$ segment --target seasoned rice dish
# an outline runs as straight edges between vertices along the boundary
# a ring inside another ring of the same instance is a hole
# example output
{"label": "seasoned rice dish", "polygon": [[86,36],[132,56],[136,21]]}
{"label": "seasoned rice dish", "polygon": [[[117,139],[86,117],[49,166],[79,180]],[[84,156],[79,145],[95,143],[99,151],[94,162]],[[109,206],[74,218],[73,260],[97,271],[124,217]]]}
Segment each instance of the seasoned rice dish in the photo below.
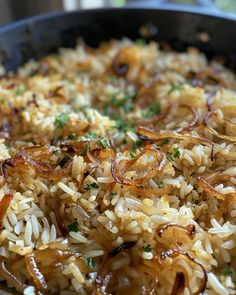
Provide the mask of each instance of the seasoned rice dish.
{"label": "seasoned rice dish", "polygon": [[0,136],[0,276],[2,283],[24,295],[40,294],[81,295],[123,294],[136,295],[196,294],[223,295],[236,294],[236,76],[218,59],[208,61],[204,54],[191,47],[185,53],[177,53],[152,41],[147,44],[142,40],[132,41],[124,39],[102,43],[97,50],[88,48],[81,40],[75,49],[60,49],[58,54],[46,56],[39,61],[30,61],[14,73],[5,73],[1,66],[0,89],[1,127]]}

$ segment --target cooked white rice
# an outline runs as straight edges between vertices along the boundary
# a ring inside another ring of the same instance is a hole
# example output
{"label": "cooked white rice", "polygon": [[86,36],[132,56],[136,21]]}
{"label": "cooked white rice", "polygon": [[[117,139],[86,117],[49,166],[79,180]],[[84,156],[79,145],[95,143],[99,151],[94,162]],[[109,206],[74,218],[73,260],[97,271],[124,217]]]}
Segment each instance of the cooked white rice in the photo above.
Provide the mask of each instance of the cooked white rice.
{"label": "cooked white rice", "polygon": [[86,47],[82,42],[74,49],[61,49],[59,54],[45,57],[38,62],[30,61],[16,73],[1,76],[0,89],[1,124],[0,139],[1,182],[0,195],[1,224],[0,241],[0,278],[9,286],[26,295],[41,294],[59,294],[63,295],[86,294],[197,294],[236,294],[236,110],[236,76],[217,61],[209,62],[203,54],[192,48],[183,53],[160,50],[155,42],[146,43],[125,40],[103,43],[97,50]]}

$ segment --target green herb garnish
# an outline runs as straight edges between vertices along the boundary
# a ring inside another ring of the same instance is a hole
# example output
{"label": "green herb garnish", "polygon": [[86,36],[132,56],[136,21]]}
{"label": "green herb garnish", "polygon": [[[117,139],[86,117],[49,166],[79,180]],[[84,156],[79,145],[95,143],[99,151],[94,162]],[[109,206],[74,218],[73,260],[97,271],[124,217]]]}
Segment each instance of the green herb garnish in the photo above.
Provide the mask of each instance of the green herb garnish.
{"label": "green herb garnish", "polygon": [[173,148],[174,156],[175,158],[179,158],[180,156],[180,152],[178,148],[176,147]]}
{"label": "green herb garnish", "polygon": [[117,192],[110,192],[110,198],[113,198],[116,194],[117,196]]}
{"label": "green herb garnish", "polygon": [[79,137],[76,133],[72,133],[70,136],[70,139],[74,140],[78,140],[78,136]]}
{"label": "green herb garnish", "polygon": [[79,225],[78,221],[76,221],[68,225],[68,227],[67,227],[69,232],[77,232],[78,230]]}
{"label": "green herb garnish", "polygon": [[129,151],[129,154],[132,159],[135,158],[135,153],[133,151]]}
{"label": "green herb garnish", "polygon": [[61,113],[55,117],[55,122],[54,122],[56,127],[59,128],[64,128],[64,126],[68,123],[69,119],[68,114],[66,113]]}
{"label": "green herb garnish", "polygon": [[146,43],[147,42],[143,39],[140,38],[135,40],[135,45],[140,46],[138,47],[143,47]]}
{"label": "green herb garnish", "polygon": [[15,92],[15,95],[18,96],[23,95],[23,94],[25,90],[25,86],[21,84],[17,86],[14,92]]}
{"label": "green herb garnish", "polygon": [[161,146],[163,146],[169,143],[169,138],[164,138],[161,143]]}
{"label": "green herb garnish", "polygon": [[167,158],[169,161],[174,161],[174,160],[171,154],[169,154],[168,153]]}
{"label": "green herb garnish", "polygon": [[88,257],[90,258],[86,258],[86,264],[90,269],[94,269],[95,265],[95,263],[93,259],[94,258]]}
{"label": "green herb garnish", "polygon": [[84,186],[84,190],[88,191],[92,189],[93,188],[97,189],[98,188],[99,188],[98,184],[96,182],[92,182],[94,183],[87,184]]}
{"label": "green herb garnish", "polygon": [[160,187],[158,188],[163,188],[164,186],[164,184],[162,180],[161,180],[158,185]]}
{"label": "green herb garnish", "polygon": [[169,94],[175,91],[179,91],[183,90],[183,86],[179,84],[172,84],[172,85],[169,91],[168,90],[168,94]]}
{"label": "green herb garnish", "polygon": [[108,148],[109,146],[109,145],[106,139],[102,138],[104,139],[100,139],[100,144],[101,144],[103,148]]}
{"label": "green herb garnish", "polygon": [[92,131],[88,131],[90,132],[87,132],[86,136],[91,139],[95,140],[97,137],[96,133]]}
{"label": "green herb garnish", "polygon": [[145,246],[144,245],[143,250],[145,252],[151,252],[151,245],[149,244]]}
{"label": "green herb garnish", "polygon": [[61,160],[60,160],[58,164],[59,164],[60,167],[62,167],[70,160],[70,156],[67,154],[65,154]]}
{"label": "green herb garnish", "polygon": [[233,274],[233,270],[228,267],[225,267],[223,270],[222,274],[226,276],[232,276]]}
{"label": "green herb garnish", "polygon": [[157,103],[152,104],[147,110],[143,112],[143,117],[147,118],[152,117],[155,115],[159,114],[161,110],[161,107],[159,102],[155,102]]}

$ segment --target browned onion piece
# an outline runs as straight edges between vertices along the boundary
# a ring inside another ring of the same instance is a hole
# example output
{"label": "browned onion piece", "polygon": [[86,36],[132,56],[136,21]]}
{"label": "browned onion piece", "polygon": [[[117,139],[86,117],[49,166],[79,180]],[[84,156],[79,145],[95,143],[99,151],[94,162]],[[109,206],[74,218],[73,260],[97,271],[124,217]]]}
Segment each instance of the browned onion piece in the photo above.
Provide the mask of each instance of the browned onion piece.
{"label": "browned onion piece", "polygon": [[185,226],[177,224],[171,223],[165,223],[161,225],[157,228],[157,235],[161,238],[163,233],[169,229],[172,228],[176,230],[184,233],[192,240],[194,238],[195,234],[195,226],[190,224]]}
{"label": "browned onion piece", "polygon": [[120,76],[124,76],[128,73],[129,69],[129,65],[131,61],[132,63],[133,58],[131,54],[133,49],[131,48],[133,47],[129,46],[127,47],[121,48],[114,58],[111,65],[112,70],[116,75]]}
{"label": "browned onion piece", "polygon": [[148,138],[148,139],[155,140],[160,140],[166,138],[174,138],[182,140],[189,140],[190,142],[212,146],[213,144],[214,143],[206,138],[198,137],[187,135],[179,134],[174,131],[170,132],[168,131],[161,133],[156,132],[153,130],[149,128],[141,126],[138,126],[138,131],[137,129],[138,134],[139,134]]}
{"label": "browned onion piece", "polygon": [[8,282],[13,286],[15,287],[18,292],[22,292],[23,294],[24,285],[15,275],[8,270],[6,266],[6,263],[1,257],[0,262],[0,277]]}
{"label": "browned onion piece", "polygon": [[214,175],[213,173],[213,175],[207,178],[204,178],[199,176],[196,183],[198,187],[202,188],[204,192],[208,193],[210,195],[214,196],[219,199],[225,201],[236,203],[236,192],[234,193],[229,193],[225,194],[221,193],[214,189],[212,185],[213,185],[218,182],[223,183],[221,182],[229,181],[232,176],[228,175],[224,175],[220,174],[221,175]]}
{"label": "browned onion piece", "polygon": [[64,169],[57,170],[49,164],[38,160],[34,160],[27,154],[25,150],[20,150],[14,157],[4,160],[1,164],[0,171],[2,176],[6,177],[7,166],[8,167],[24,167],[25,164],[27,164],[33,168],[38,176],[50,180],[56,180],[61,178],[66,175],[68,175],[71,168],[71,163],[70,163],[63,168]]}
{"label": "browned onion piece", "polygon": [[[144,181],[153,177],[157,175],[162,171],[165,166],[167,161],[165,156],[160,154],[160,152],[152,147],[151,145],[146,145],[144,148],[134,159],[130,160],[126,158],[120,157],[119,156],[115,158],[112,162],[111,167],[111,172],[113,177],[118,183],[131,186],[131,185],[138,186]],[[136,179],[128,179],[123,176],[124,172],[134,164],[140,157],[144,155],[145,154],[150,154],[156,159],[157,163],[156,169],[153,169],[144,176],[144,177]],[[123,169],[119,168],[120,163],[125,163]]]}
{"label": "browned onion piece", "polygon": [[173,287],[172,286],[172,290],[170,294],[171,295],[181,295],[183,293],[185,285],[185,278],[184,273],[180,272],[177,272],[176,275]]}
{"label": "browned onion piece", "polygon": [[6,194],[4,196],[0,202],[0,227],[2,227],[2,221],[11,202],[13,198],[14,194],[12,190],[10,191]]}
{"label": "browned onion piece", "polygon": [[44,276],[40,271],[38,267],[35,259],[35,255],[34,253],[30,253],[25,256],[25,259],[26,267],[29,273],[33,279],[36,289],[40,292],[44,293],[48,288],[46,280]]}
{"label": "browned onion piece", "polygon": [[55,210],[56,222],[57,220],[58,227],[61,232],[62,236],[65,237],[68,235],[68,231],[65,225],[64,224],[63,220],[63,216],[61,212],[61,203],[60,201],[56,203]]}
{"label": "browned onion piece", "polygon": [[[204,120],[204,124],[211,134],[212,134],[219,138],[227,140],[234,142],[236,142],[236,137],[232,136],[225,135],[221,134],[215,130],[215,129],[209,126],[209,118],[213,116],[215,116],[218,114],[214,111],[211,111],[210,113],[209,111]],[[224,117],[223,119],[226,124],[230,124],[231,125],[236,126],[236,122],[232,121],[233,120],[227,117]]]}
{"label": "browned onion piece", "polygon": [[224,87],[228,86],[227,85],[226,82],[219,74],[216,69],[212,67],[209,67],[197,73],[196,74],[196,79],[199,80],[200,80],[207,84],[207,79],[209,82],[210,78],[215,84],[218,84]]}
{"label": "browned onion piece", "polygon": [[110,252],[109,251],[108,257],[114,257],[120,253],[121,252],[125,250],[133,248],[136,244],[138,242],[134,241],[127,241],[123,243],[115,248]]}
{"label": "browned onion piece", "polygon": [[69,250],[52,249],[46,248],[48,249],[40,250],[34,250],[35,259],[40,261],[47,260],[58,261],[62,261],[67,259],[72,256],[78,257],[82,257],[81,256],[78,252],[68,249]]}
{"label": "browned onion piece", "polygon": [[[202,270],[203,275],[203,279],[202,279],[197,291],[193,293],[190,294],[193,295],[198,295],[204,292],[204,291],[206,287],[207,280],[207,276],[206,271],[202,265],[194,260],[187,252],[182,251],[178,249],[174,249],[174,248],[161,253],[160,255],[160,259],[162,259],[159,261],[162,265],[162,261],[161,260],[165,260],[166,258],[170,257],[174,259],[180,256],[184,259],[188,261],[188,262],[197,266]],[[188,280],[187,284],[189,285],[189,282],[190,278],[188,278]],[[185,276],[185,282],[187,278]],[[174,268],[174,265],[173,266]]]}
{"label": "browned onion piece", "polygon": [[175,130],[174,131],[178,133],[180,133],[191,130],[191,129],[197,125],[199,118],[199,116],[195,109],[193,107],[186,105],[180,105],[180,107],[188,109],[188,110],[192,113],[193,117],[192,121],[185,127],[180,127]]}
{"label": "browned onion piece", "polygon": [[136,187],[130,186],[130,190],[137,195],[145,196],[150,197],[162,196],[167,194],[171,192],[171,188],[168,186],[163,187],[165,188],[145,188],[134,186]]}
{"label": "browned onion piece", "polygon": [[106,290],[110,281],[112,277],[112,275],[111,271],[109,271],[110,262],[112,258],[113,258],[120,253],[124,251],[132,249],[136,244],[138,242],[134,241],[126,241],[111,251],[104,260],[97,275],[96,280],[97,290],[97,294],[100,294],[99,292],[103,293],[102,294],[106,294]]}

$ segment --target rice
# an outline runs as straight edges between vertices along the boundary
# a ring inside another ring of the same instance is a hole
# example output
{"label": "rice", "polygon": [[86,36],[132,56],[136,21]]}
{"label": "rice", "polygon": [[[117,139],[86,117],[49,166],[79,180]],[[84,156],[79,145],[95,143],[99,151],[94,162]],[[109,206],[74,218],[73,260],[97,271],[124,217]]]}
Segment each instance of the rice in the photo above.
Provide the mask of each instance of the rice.
{"label": "rice", "polygon": [[156,42],[145,44],[124,39],[119,41],[113,40],[100,45],[99,49],[92,49],[80,42],[75,49],[60,49],[59,53],[47,56],[38,61],[30,61],[19,69],[17,73],[0,77],[0,105],[1,109],[0,150],[0,213],[2,227],[0,233],[0,279],[24,295],[43,294],[73,295],[78,294],[186,294],[236,294],[236,123],[236,79],[234,73],[215,60],[208,61],[204,54],[193,48],[181,53],[159,49]]}

